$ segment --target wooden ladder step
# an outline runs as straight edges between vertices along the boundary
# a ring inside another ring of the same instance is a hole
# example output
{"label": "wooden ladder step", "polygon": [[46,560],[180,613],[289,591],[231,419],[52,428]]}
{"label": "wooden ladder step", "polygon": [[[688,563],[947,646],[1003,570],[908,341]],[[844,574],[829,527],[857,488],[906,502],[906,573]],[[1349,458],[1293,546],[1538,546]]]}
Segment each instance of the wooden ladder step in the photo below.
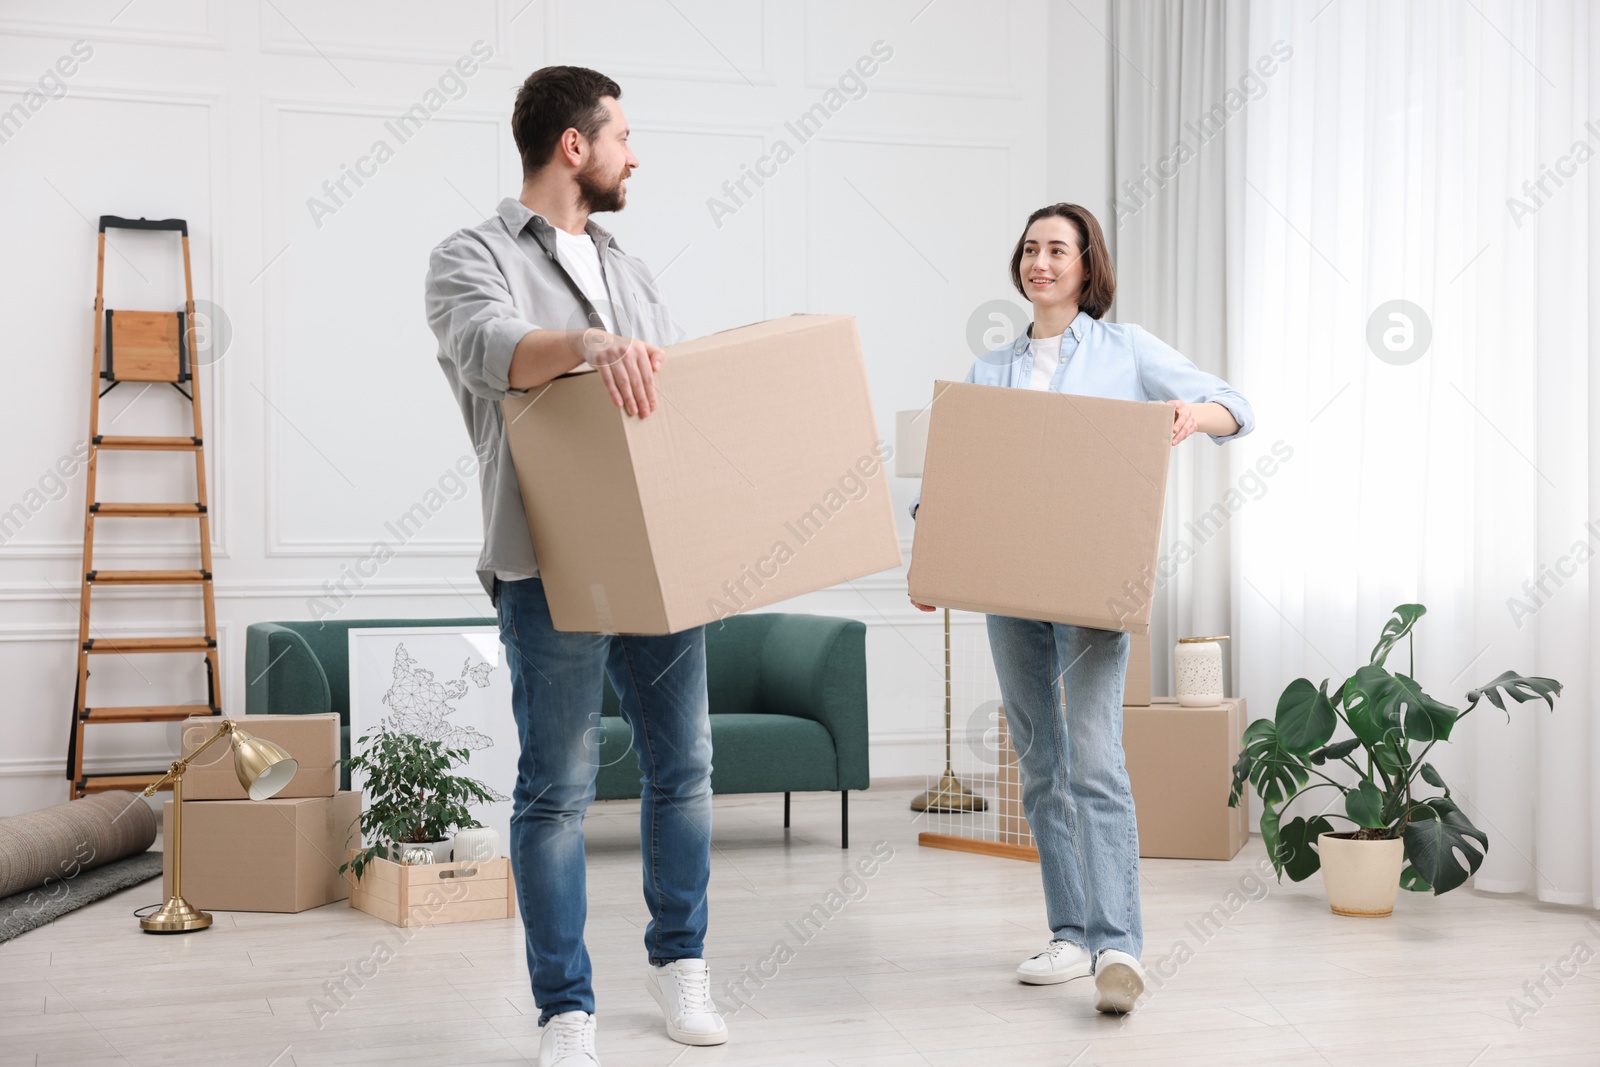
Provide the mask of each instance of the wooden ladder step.
{"label": "wooden ladder step", "polygon": [[92,723],[121,722],[158,722],[181,721],[191,717],[218,714],[217,710],[201,705],[176,705],[172,706],[109,706],[86,708],[83,715],[84,722]]}
{"label": "wooden ladder step", "polygon": [[[81,795],[117,790],[123,790],[139,793],[165,774],[167,769],[162,770],[135,774],[101,775],[85,775],[76,782],[77,792]],[[158,791],[170,791],[172,785],[168,783]]]}
{"label": "wooden ladder step", "polygon": [[86,577],[91,584],[112,586],[198,584],[210,580],[211,573],[203,570],[104,570],[98,569],[87,572]]}
{"label": "wooden ladder step", "polygon": [[122,638],[92,638],[84,642],[84,650],[91,654],[116,653],[157,653],[194,651],[203,652],[216,648],[215,641],[205,636]]}
{"label": "wooden ladder step", "polygon": [[191,517],[205,514],[206,510],[203,505],[196,503],[180,503],[174,502],[152,503],[98,502],[90,506],[91,517],[127,517],[131,518],[154,517]]}
{"label": "wooden ladder step", "polygon": [[127,436],[99,435],[93,442],[96,447],[111,450],[146,451],[150,450],[167,451],[194,451],[203,447],[200,438],[177,436]]}

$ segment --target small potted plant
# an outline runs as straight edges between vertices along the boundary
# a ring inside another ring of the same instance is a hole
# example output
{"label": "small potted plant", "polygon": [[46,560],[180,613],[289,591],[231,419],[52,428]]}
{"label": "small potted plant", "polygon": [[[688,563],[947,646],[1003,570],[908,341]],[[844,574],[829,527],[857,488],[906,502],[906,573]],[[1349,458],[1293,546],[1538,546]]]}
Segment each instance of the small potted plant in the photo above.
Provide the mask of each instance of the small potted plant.
{"label": "small potted plant", "polygon": [[[1274,719],[1257,719],[1244,731],[1243,748],[1234,767],[1229,806],[1238,806],[1247,782],[1255,787],[1263,803],[1259,830],[1277,873],[1301,882],[1321,868],[1332,911],[1345,915],[1382,916],[1391,913],[1398,888],[1442,894],[1461,885],[1481,865],[1489,840],[1458,807],[1440,773],[1425,759],[1435,744],[1448,740],[1455,724],[1486,700],[1509,716],[1505,696],[1519,703],[1541,699],[1552,709],[1562,684],[1550,678],[1521,676],[1509,670],[1466,694],[1467,709],[1459,710],[1428,696],[1414,679],[1414,625],[1427,609],[1419,604],[1401,604],[1386,623],[1368,662],[1329,695],[1326,679],[1317,687],[1304,677],[1293,680],[1280,697]],[[1298,797],[1327,786],[1342,793],[1343,813],[1328,813],[1353,824],[1353,829],[1337,833],[1325,814],[1279,823],[1284,808]],[[1392,673],[1384,667],[1388,654],[1403,637],[1408,644],[1410,674]],[[1444,792],[1432,797],[1417,796],[1423,783]],[[1350,736],[1333,741],[1341,725]],[[1341,770],[1344,782],[1327,771]]]}
{"label": "small potted plant", "polygon": [[364,837],[374,843],[362,849],[340,867],[341,873],[352,870],[358,881],[374,857],[400,862],[405,849],[420,846],[428,847],[439,862],[450,860],[450,833],[454,828],[475,825],[469,806],[501,799],[496,793],[478,780],[453,774],[452,770],[470,757],[469,749],[448,749],[443,742],[393,730],[386,723],[359,739],[360,753],[339,762],[362,776],[361,788],[370,804],[358,819]]}

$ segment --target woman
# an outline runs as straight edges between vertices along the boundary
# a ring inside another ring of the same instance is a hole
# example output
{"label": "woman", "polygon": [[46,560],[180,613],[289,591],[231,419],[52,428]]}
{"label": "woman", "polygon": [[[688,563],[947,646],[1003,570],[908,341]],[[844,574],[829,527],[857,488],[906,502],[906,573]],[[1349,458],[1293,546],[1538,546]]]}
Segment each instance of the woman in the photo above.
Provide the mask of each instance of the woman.
{"label": "woman", "polygon": [[[1094,974],[1097,1011],[1131,1012],[1144,989],[1135,812],[1121,745],[1123,685],[1130,638],[1124,633],[989,614],[987,628],[1011,736],[1019,756],[1025,814],[1038,847],[1052,938],[1046,949],[1018,966],[1020,982],[1049,985]],[[1059,203],[1033,212],[1010,260],[1012,284],[1033,304],[1034,320],[1024,335],[978,359],[965,379],[970,383],[1044,390],[1134,401],[1164,400],[1174,408],[1172,445],[1202,431],[1221,444],[1253,429],[1253,412],[1243,396],[1138,326],[1101,321],[1114,296],[1115,274],[1100,226],[1088,209]],[[1057,683],[1065,689],[1065,718],[1059,711]]]}

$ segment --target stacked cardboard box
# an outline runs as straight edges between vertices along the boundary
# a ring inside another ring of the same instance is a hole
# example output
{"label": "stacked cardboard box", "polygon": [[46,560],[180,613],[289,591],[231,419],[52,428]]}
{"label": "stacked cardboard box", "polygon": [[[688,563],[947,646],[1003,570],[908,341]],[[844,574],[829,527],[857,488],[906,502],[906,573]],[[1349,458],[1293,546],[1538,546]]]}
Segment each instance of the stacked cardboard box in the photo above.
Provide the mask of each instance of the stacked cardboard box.
{"label": "stacked cardboard box", "polygon": [[[337,790],[341,724],[337,714],[252,715],[240,721],[245,732],[280,745],[299,763],[295,777],[272,800],[249,801],[237,777],[226,737],[205,750],[184,776],[182,893],[187,901],[201,910],[298,912],[348,898],[348,884],[338,869],[350,849],[359,847],[360,793]],[[195,752],[218,728],[216,717],[196,717],[183,722],[182,750],[185,757]],[[172,893],[173,805],[169,799],[164,810],[165,871],[164,896]]]}
{"label": "stacked cardboard box", "polygon": [[[1148,704],[1123,707],[1123,747],[1137,814],[1140,856],[1148,858],[1232,859],[1249,836],[1248,797],[1237,809],[1226,806],[1232,767],[1238,753],[1247,716],[1244,698],[1228,698],[1213,708],[1180,707],[1173,698],[1159,698]],[[1035,848],[1022,807],[1020,778],[1001,709],[999,736],[999,767],[995,805],[997,831],[1003,844]]]}

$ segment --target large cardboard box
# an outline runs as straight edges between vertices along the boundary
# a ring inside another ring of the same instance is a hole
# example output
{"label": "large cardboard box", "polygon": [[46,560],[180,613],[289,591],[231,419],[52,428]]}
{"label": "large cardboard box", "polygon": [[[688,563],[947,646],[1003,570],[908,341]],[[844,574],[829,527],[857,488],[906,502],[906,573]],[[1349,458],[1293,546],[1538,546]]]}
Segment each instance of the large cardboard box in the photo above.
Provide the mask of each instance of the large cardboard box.
{"label": "large cardboard box", "polygon": [[[1243,698],[1230,698],[1213,708],[1185,708],[1170,699],[1148,705],[1123,707],[1123,748],[1136,808],[1140,857],[1231,860],[1249,837],[1248,795],[1238,808],[1227,807],[1232,767],[1237,757],[1247,714]],[[1002,710],[999,737],[999,766],[996,778],[995,818],[997,838],[1006,844],[1037,848],[1023,813],[1020,777]]]}
{"label": "large cardboard box", "polygon": [[555,628],[564,631],[654,634],[673,632],[900,565],[901,559],[884,464],[893,449],[877,437],[854,317],[796,315],[727,331],[668,347],[656,381],[661,407],[647,418],[630,417],[614,406],[600,377],[591,370],[568,375],[503,403],[508,439]]}
{"label": "large cardboard box", "polygon": [[[357,821],[361,810],[361,794],[349,790],[330,797],[286,799],[184,802],[182,895],[201,910],[298,912],[348,898],[349,886],[338,870],[351,849],[362,847]],[[173,846],[171,799],[163,806],[164,896],[171,895]]]}
{"label": "large cardboard box", "polygon": [[936,383],[908,584],[911,598],[923,604],[1147,634],[1171,446],[1172,408],[1167,405],[940,381]]}
{"label": "large cardboard box", "polygon": [[1149,633],[1130,634],[1130,650],[1125,673],[1123,704],[1134,706],[1150,705],[1152,699],[1153,675]]}
{"label": "large cardboard box", "polygon": [[1180,707],[1173,698],[1123,709],[1123,743],[1137,810],[1141,857],[1231,859],[1250,836],[1248,793],[1237,809],[1227,805],[1233,767],[1238,755],[1248,715],[1244,698],[1229,698],[1210,708]]}
{"label": "large cardboard box", "polygon": [[[296,774],[275,799],[331,797],[338,791],[339,775],[336,763],[340,754],[340,718],[337,713],[313,714],[249,715],[238,720],[239,727],[251,735],[281,745],[298,763]],[[227,738],[221,738],[204,751],[197,763],[191,764],[184,777],[185,800],[248,800],[234,769],[232,753]],[[221,722],[218,717],[196,716],[184,721],[181,733],[182,755],[189,756],[214,734]]]}

